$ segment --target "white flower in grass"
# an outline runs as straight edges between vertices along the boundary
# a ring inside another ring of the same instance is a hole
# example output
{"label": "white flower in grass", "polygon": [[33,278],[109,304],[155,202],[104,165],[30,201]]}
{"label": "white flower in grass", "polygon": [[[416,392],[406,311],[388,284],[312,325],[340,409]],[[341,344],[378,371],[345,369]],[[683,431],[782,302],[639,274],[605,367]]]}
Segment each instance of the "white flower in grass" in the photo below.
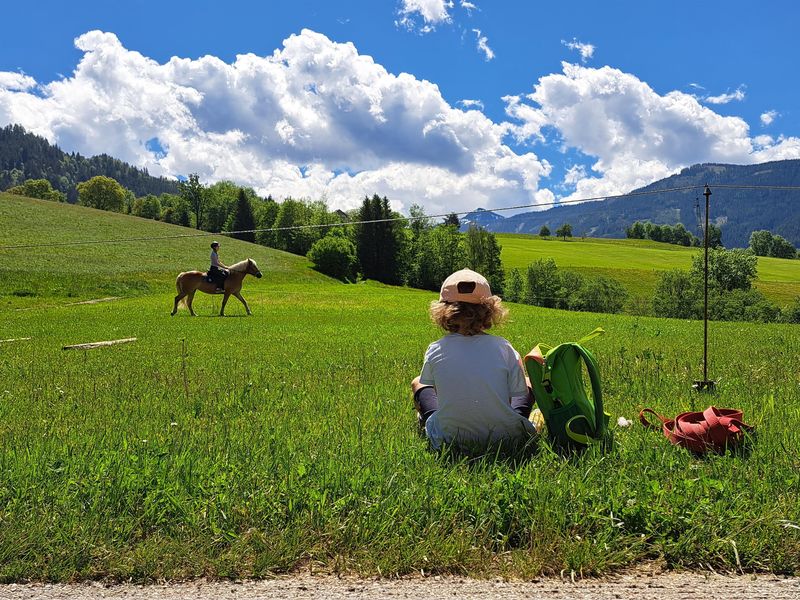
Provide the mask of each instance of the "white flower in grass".
{"label": "white flower in grass", "polygon": [[617,419],[617,425],[620,427],[627,428],[633,423],[625,418],[625,417],[621,416]]}

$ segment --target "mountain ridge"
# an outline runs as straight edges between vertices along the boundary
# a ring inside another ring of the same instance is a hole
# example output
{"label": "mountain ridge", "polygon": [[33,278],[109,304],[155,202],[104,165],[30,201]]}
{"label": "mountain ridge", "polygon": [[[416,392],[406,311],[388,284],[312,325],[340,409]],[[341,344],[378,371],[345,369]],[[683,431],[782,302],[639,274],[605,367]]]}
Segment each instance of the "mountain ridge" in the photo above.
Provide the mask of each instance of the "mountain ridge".
{"label": "mountain ridge", "polygon": [[[546,225],[553,231],[566,221],[572,224],[573,235],[610,238],[625,237],[625,229],[637,220],[673,225],[681,221],[692,233],[699,234],[704,210],[703,185],[709,184],[712,194],[710,200],[710,220],[722,228],[724,245],[731,247],[747,247],[752,231],[766,229],[784,237],[796,246],[800,246],[800,190],[775,189],[800,186],[800,160],[792,159],[749,165],[734,165],[719,163],[698,164],[685,168],[679,173],[634,190],[629,194],[605,200],[560,206],[541,211],[532,211],[494,220],[486,224],[486,228],[493,232],[537,234],[542,225]],[[664,189],[664,195],[633,195]],[[750,188],[721,186],[773,186]],[[692,189],[676,190],[690,185]]]}

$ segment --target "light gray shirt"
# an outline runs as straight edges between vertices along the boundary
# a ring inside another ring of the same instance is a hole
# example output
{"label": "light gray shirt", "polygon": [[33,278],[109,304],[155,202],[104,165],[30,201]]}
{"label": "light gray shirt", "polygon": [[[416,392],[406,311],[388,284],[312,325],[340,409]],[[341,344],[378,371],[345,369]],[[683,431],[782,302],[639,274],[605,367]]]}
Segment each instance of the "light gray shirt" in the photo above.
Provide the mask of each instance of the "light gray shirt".
{"label": "light gray shirt", "polygon": [[220,266],[219,262],[218,253],[214,250],[212,250],[210,255],[211,267],[214,267],[219,268]]}
{"label": "light gray shirt", "polygon": [[420,377],[421,384],[436,386],[439,408],[426,422],[426,431],[432,446],[438,449],[442,442],[460,441],[484,443],[494,442],[500,439],[535,433],[534,425],[511,408],[510,398],[528,395],[528,390],[519,355],[507,340],[501,337],[487,334],[468,336],[452,333],[434,342],[427,349]]}

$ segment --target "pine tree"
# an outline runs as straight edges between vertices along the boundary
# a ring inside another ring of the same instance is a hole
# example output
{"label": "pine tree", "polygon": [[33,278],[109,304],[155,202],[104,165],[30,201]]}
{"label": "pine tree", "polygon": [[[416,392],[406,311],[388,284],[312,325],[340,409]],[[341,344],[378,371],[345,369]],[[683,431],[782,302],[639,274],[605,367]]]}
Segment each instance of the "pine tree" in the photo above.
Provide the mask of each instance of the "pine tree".
{"label": "pine tree", "polygon": [[256,228],[252,206],[244,190],[240,189],[238,194],[236,206],[233,219],[233,231],[243,231],[243,233],[238,233],[232,234],[235,238],[251,242],[255,242],[255,234],[252,230]]}
{"label": "pine tree", "polygon": [[402,261],[404,237],[403,226],[397,221],[386,221],[397,216],[391,211],[387,197],[382,198],[376,194],[371,198],[365,197],[357,217],[357,221],[374,221],[356,225],[356,245],[361,274],[366,278],[390,284],[402,284]]}

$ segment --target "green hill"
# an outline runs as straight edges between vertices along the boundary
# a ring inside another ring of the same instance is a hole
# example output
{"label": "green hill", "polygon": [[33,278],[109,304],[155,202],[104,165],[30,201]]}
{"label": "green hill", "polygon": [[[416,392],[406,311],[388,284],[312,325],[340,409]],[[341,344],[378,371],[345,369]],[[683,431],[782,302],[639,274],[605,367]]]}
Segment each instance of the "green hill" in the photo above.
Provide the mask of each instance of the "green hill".
{"label": "green hill", "polygon": [[[79,242],[94,240],[159,237],[202,234],[196,237],[13,249],[0,249],[0,301],[3,305],[31,302],[46,297],[83,299],[101,296],[122,296],[173,290],[175,277],[181,271],[207,268],[211,234],[151,220],[78,206],[31,199],[0,192],[0,223],[5,234],[0,246]],[[246,258],[253,258],[264,274],[263,283],[312,282],[331,284],[335,282],[311,269],[311,263],[303,257],[230,238],[222,237],[221,259],[228,265]]]}
{"label": "green hill", "polygon": [[[625,286],[633,296],[651,297],[657,282],[658,272],[677,268],[689,270],[693,255],[701,250],[646,240],[588,238],[565,241],[553,238],[545,239],[535,236],[519,234],[496,234],[502,247],[501,259],[506,270],[516,268],[523,270],[533,261],[542,258],[553,258],[558,266],[590,275],[604,275],[617,280]],[[780,305],[789,304],[800,292],[800,260],[779,259],[766,257],[758,257],[758,279],[755,285],[769,298]]]}

